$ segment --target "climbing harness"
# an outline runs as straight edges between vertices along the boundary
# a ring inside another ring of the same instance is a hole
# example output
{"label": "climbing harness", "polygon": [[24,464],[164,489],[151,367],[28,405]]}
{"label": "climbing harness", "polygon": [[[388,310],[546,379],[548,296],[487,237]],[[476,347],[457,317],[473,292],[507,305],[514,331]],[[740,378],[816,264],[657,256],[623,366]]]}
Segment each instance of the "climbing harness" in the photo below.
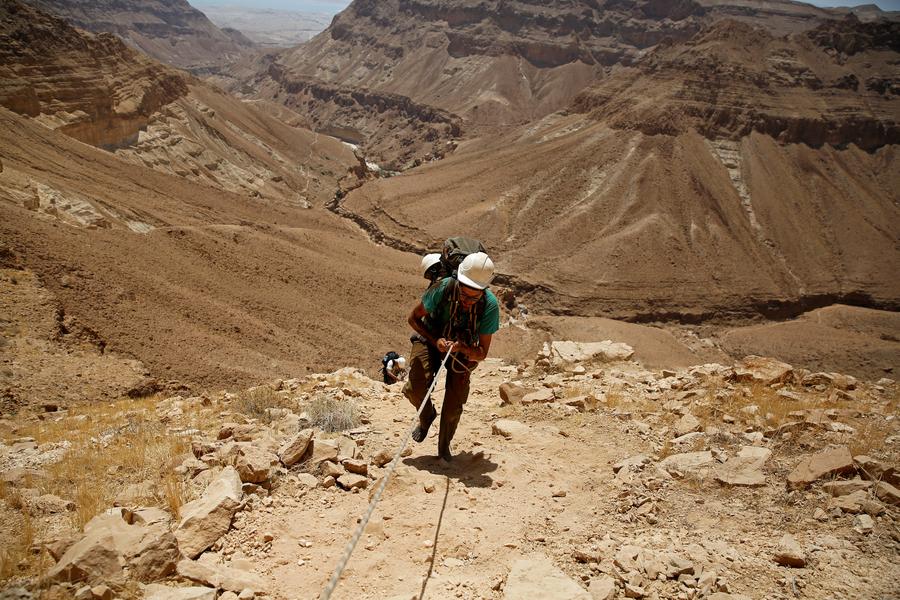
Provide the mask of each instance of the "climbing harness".
{"label": "climbing harness", "polygon": [[426,394],[421,403],[416,416],[416,421],[405,436],[403,443],[396,453],[388,469],[368,506],[353,535],[347,545],[330,580],[320,595],[318,600],[328,600],[336,588],[343,572],[355,547],[362,535],[377,505],[386,486],[398,463],[402,453],[405,449],[412,433],[418,424],[418,420],[432,393],[441,373],[453,350],[448,350],[441,363]]}

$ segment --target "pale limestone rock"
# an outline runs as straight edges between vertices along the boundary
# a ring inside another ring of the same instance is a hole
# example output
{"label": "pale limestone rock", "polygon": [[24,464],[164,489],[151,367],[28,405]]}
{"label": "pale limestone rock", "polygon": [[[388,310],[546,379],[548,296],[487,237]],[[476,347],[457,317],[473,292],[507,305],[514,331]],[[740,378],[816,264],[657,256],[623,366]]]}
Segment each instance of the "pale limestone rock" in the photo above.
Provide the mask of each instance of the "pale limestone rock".
{"label": "pale limestone rock", "polygon": [[511,568],[504,591],[504,600],[537,600],[542,598],[558,600],[591,600],[590,594],[553,564],[549,558],[539,553],[516,561]]}
{"label": "pale limestone rock", "polygon": [[386,449],[381,450],[372,457],[371,462],[378,467],[382,467],[387,464],[390,463],[393,458],[393,453]]}
{"label": "pale limestone rock", "polygon": [[841,390],[851,390],[856,388],[857,384],[857,380],[851,376],[837,373],[831,373],[819,372],[806,375],[801,379],[801,384],[808,387],[812,387],[818,385],[823,385],[835,388]]}
{"label": "pale limestone rock", "polygon": [[846,473],[854,470],[854,461],[847,447],[844,446],[825,450],[816,454],[805,457],[788,476],[788,484],[795,487],[804,487],[827,475]]}
{"label": "pale limestone rock", "polygon": [[219,564],[213,564],[209,561],[181,560],[177,566],[177,573],[182,577],[221,589],[239,593],[246,589],[263,592],[266,588],[263,579],[254,573],[233,567]]}
{"label": "pale limestone rock", "polygon": [[238,446],[232,463],[239,475],[242,482],[259,484],[267,481],[271,475],[272,468],[280,463],[277,456],[253,444],[241,442]]}
{"label": "pale limestone rock", "polygon": [[529,431],[528,426],[518,421],[507,419],[501,419],[496,421],[492,425],[492,433],[508,439],[526,435]]}
{"label": "pale limestone rock", "polygon": [[611,577],[607,575],[601,575],[591,580],[588,590],[592,600],[614,600],[617,592],[616,587],[615,580]]}
{"label": "pale limestone rock", "polygon": [[356,459],[358,453],[356,442],[351,438],[343,435],[336,439],[338,446],[338,453],[337,462],[342,463],[346,460]]}
{"label": "pale limestone rock", "polygon": [[675,472],[686,473],[698,471],[710,466],[714,461],[713,454],[709,451],[694,452],[675,454],[667,457],[659,463],[659,467],[670,473]]}
{"label": "pale limestone rock", "polygon": [[774,555],[774,561],[781,565],[798,568],[806,566],[806,557],[798,541],[791,534],[786,534],[779,540],[779,545]]}
{"label": "pale limestone rock", "polygon": [[299,432],[286,441],[278,450],[278,454],[281,461],[286,467],[291,467],[303,458],[315,433],[315,429],[304,429]]}
{"label": "pale limestone rock", "polygon": [[301,473],[297,475],[297,481],[299,486],[313,489],[318,487],[319,482],[316,476],[309,473]]}
{"label": "pale limestone rock", "polygon": [[881,461],[865,455],[854,456],[854,461],[860,470],[863,477],[872,480],[882,480],[894,486],[900,486],[900,472],[896,469]]}
{"label": "pale limestone rock", "polygon": [[527,405],[530,404],[553,402],[555,398],[554,391],[550,388],[544,388],[524,395],[521,400],[521,404]]}
{"label": "pale limestone rock", "polygon": [[643,466],[650,462],[650,458],[643,454],[638,454],[624,459],[613,465],[613,472],[618,473],[621,469],[634,470],[639,470],[643,468]]}
{"label": "pale limestone rock", "polygon": [[362,475],[368,475],[368,465],[363,459],[348,459],[343,461],[343,466],[347,472]]}
{"label": "pale limestone rock", "polygon": [[827,482],[822,485],[822,490],[835,497],[847,495],[862,490],[867,490],[874,484],[870,481],[855,479],[854,480],[836,481]]}
{"label": "pale limestone rock", "polygon": [[499,394],[501,398],[501,406],[512,404],[519,404],[525,396],[534,390],[527,388],[515,383],[509,382],[505,382],[499,386]]}
{"label": "pale limestone rock", "polygon": [[614,342],[608,340],[600,342],[589,342],[555,341],[545,347],[551,362],[557,366],[580,362],[604,362],[604,363],[629,360],[634,354],[633,348],[627,344]]}
{"label": "pale limestone rock", "polygon": [[320,470],[321,476],[329,476],[337,478],[344,474],[344,469],[340,466],[330,461],[325,461],[321,463]]}
{"label": "pale limestone rock", "polygon": [[617,552],[614,558],[614,564],[620,569],[625,572],[638,571],[639,567],[637,560],[640,553],[644,550],[642,547],[628,544],[621,547]]}
{"label": "pale limestone rock", "polygon": [[308,461],[310,468],[314,469],[320,464],[325,461],[337,461],[339,453],[339,444],[336,440],[314,439],[310,442],[311,450],[308,450]]}
{"label": "pale limestone rock", "polygon": [[216,600],[216,589],[208,587],[174,587],[157,584],[148,584],[144,590],[144,600]]}
{"label": "pale limestone rock", "polygon": [[368,479],[366,476],[350,473],[346,473],[339,476],[336,481],[338,485],[345,489],[349,490],[355,488],[365,489],[368,485]]}
{"label": "pale limestone rock", "polygon": [[690,433],[699,431],[702,427],[701,422],[696,417],[689,413],[685,413],[675,425],[675,432],[677,436],[683,436]]}
{"label": "pale limestone rock", "polygon": [[860,533],[866,534],[871,532],[874,528],[874,521],[869,515],[865,514],[861,514],[856,516],[854,520],[854,529]]}
{"label": "pale limestone rock", "polygon": [[729,459],[724,463],[714,468],[713,474],[716,480],[726,485],[741,486],[760,486],[765,485],[765,476],[760,470],[772,453],[769,449],[761,447],[743,446],[737,455]]}
{"label": "pale limestone rock", "polygon": [[183,506],[180,512],[182,517],[175,534],[182,553],[189,558],[194,558],[209,547],[229,530],[233,516],[239,506],[242,496],[241,479],[234,467],[226,467],[221,473],[206,489],[201,497]]}
{"label": "pale limestone rock", "polygon": [[875,495],[881,500],[889,504],[896,505],[900,504],[900,491],[894,486],[884,481],[880,481],[875,484]]}
{"label": "pale limestone rock", "polygon": [[768,357],[747,356],[734,367],[733,381],[752,383],[760,383],[766,385],[787,382],[793,375],[793,366]]}
{"label": "pale limestone rock", "polygon": [[597,405],[597,400],[592,396],[582,395],[559,399],[559,404],[567,409],[573,409],[578,412],[584,412]]}

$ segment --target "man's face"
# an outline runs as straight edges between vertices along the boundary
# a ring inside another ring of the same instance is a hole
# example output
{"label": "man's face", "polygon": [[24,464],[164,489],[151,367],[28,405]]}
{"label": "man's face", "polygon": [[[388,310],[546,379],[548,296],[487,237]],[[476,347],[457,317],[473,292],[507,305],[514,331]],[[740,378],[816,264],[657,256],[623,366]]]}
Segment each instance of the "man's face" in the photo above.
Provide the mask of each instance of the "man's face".
{"label": "man's face", "polygon": [[460,302],[464,307],[468,308],[472,306],[480,300],[484,293],[483,290],[479,290],[460,284],[459,288],[460,298]]}

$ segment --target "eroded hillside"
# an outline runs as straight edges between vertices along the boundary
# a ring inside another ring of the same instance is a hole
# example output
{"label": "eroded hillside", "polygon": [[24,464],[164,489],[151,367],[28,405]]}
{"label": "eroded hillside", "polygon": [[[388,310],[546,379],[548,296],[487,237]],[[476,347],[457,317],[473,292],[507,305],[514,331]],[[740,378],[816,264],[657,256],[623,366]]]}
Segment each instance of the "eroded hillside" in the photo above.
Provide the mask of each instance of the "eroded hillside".
{"label": "eroded hillside", "polygon": [[560,314],[603,315],[639,320],[694,321],[752,315],[783,317],[837,301],[890,308],[897,308],[898,235],[897,118],[893,91],[873,82],[892,79],[897,51],[873,34],[886,25],[864,25],[852,19],[840,25],[858,42],[854,55],[840,54],[824,37],[822,29],[788,39],[776,39],[764,31],[731,21],[717,24],[684,44],[658,48],[634,67],[617,71],[581,95],[569,114],[555,114],[494,140],[463,143],[452,158],[353,191],[341,206],[382,237],[423,250],[459,230],[483,238],[499,259],[500,270],[539,308]]}
{"label": "eroded hillside", "polygon": [[216,71],[251,50],[254,44],[237,30],[220,30],[201,12],[184,0],[156,0],[150,1],[96,0],[76,2],[57,0],[28,0],[28,3],[43,11],[60,17],[78,28],[97,33],[108,33],[116,35],[132,47],[162,62],[200,74]]}

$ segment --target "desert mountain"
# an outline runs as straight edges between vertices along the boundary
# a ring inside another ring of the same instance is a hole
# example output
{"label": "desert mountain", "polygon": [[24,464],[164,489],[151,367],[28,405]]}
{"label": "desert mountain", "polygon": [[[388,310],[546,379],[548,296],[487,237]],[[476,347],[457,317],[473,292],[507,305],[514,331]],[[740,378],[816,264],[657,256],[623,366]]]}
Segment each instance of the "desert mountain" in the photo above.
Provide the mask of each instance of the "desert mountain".
{"label": "desert mountain", "polygon": [[[365,186],[350,194],[342,206],[399,244],[423,249],[455,231],[468,231],[484,239],[500,259],[501,270],[522,279],[516,284],[543,310],[565,314],[602,314],[641,320],[676,318],[687,320],[752,313],[780,316],[843,298],[856,303],[896,308],[900,291],[895,274],[900,269],[897,161],[896,50],[884,42],[896,25],[863,24],[854,19],[783,39],[748,25],[726,21],[702,30],[687,43],[662,45],[631,67],[619,69],[581,94],[568,114],[558,113],[490,142],[466,142],[449,159]],[[852,54],[836,48],[830,39],[855,39]]]}
{"label": "desert mountain", "polygon": [[[245,64],[228,87],[235,91],[281,102],[308,116],[315,127],[363,144],[369,153],[393,167],[407,166],[414,157],[443,156],[447,148],[444,142],[462,130],[466,135],[493,134],[511,125],[527,123],[563,108],[613,65],[632,65],[657,44],[686,41],[711,22],[727,17],[761,26],[779,35],[805,30],[843,14],[795,2],[655,2],[639,0],[608,2],[572,2],[395,0],[381,1],[357,0],[337,16],[327,30],[306,44]],[[429,107],[443,111],[438,122]],[[423,123],[414,129],[409,123],[417,120]],[[385,128],[395,131],[397,135],[385,135]],[[398,96],[410,99],[404,107]]]}
{"label": "desert mountain", "polygon": [[[375,248],[355,228],[322,208],[347,179],[354,183],[364,167],[344,143],[277,120],[255,103],[244,104],[180,72],[143,57],[109,34],[92,36],[22,4],[9,1],[2,6],[3,104],[20,114],[3,108],[0,146],[3,150],[0,190],[4,260],[34,271],[60,306],[61,329],[76,332],[102,350],[140,358],[156,375],[187,382],[243,379],[259,368],[284,374],[316,364],[372,360],[372,348],[405,337],[389,323],[401,322],[408,307],[394,299],[413,296],[418,283],[409,260],[409,270],[397,267],[399,252]],[[346,288],[368,290],[346,303]],[[378,323],[365,323],[372,314],[391,315]],[[115,149],[115,154],[84,143]]]}
{"label": "desert mountain", "polygon": [[160,61],[198,73],[215,71],[253,47],[253,42],[236,30],[220,30],[201,12],[194,8],[185,0],[154,0],[150,1],[128,0],[28,0],[30,4],[48,13],[62,17],[75,26],[96,33],[106,32],[116,34],[129,45]]}

